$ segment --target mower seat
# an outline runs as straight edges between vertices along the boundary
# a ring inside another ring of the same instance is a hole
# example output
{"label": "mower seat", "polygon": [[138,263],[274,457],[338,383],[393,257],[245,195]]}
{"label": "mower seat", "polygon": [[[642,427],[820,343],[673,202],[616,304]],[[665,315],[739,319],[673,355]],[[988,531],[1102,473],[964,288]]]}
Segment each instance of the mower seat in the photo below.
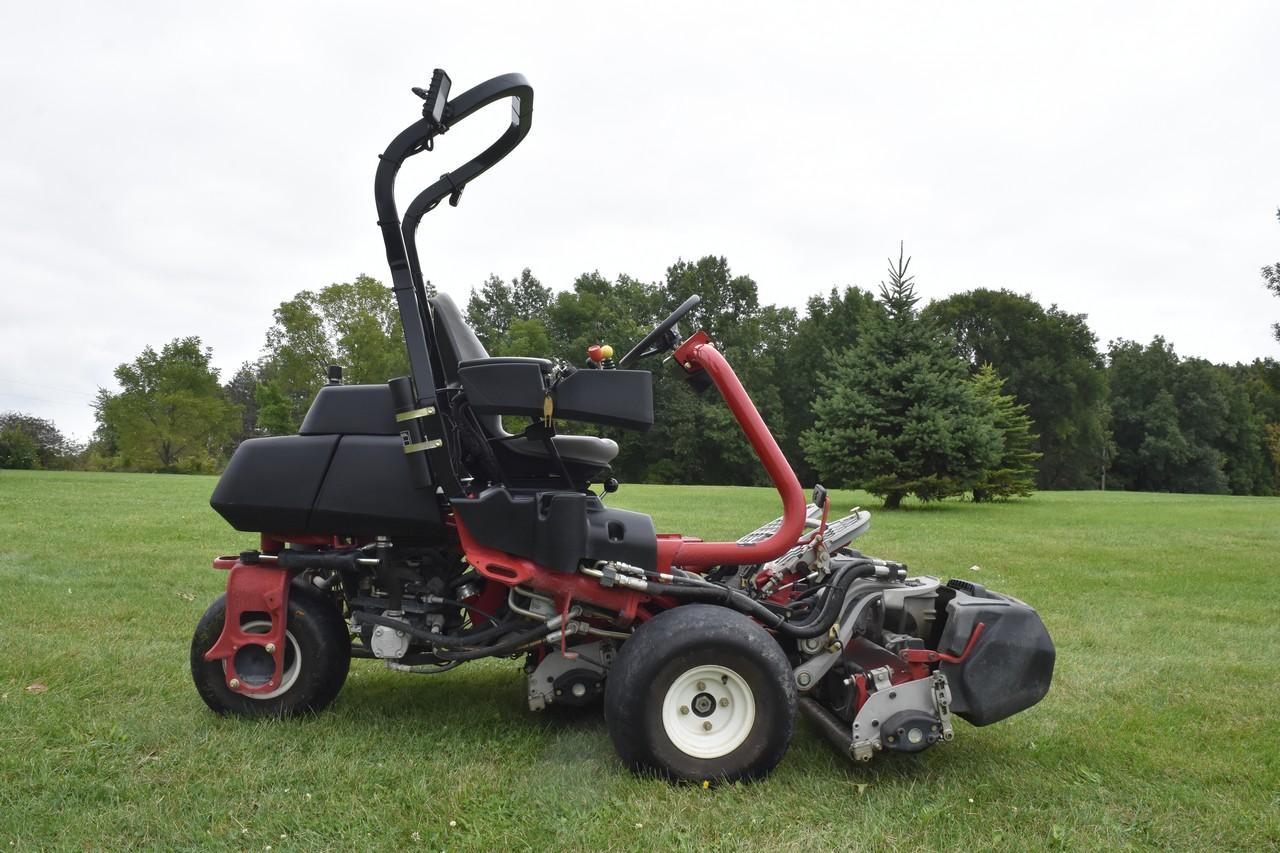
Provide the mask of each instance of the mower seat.
{"label": "mower seat", "polygon": [[[579,435],[557,435],[551,438],[556,451],[563,460],[597,468],[602,468],[610,464],[619,451],[617,443],[610,439]],[[524,436],[510,438],[505,444],[513,450],[524,455],[550,458],[549,452],[542,442],[532,440]]]}
{"label": "mower seat", "polygon": [[[484,346],[464,319],[451,297],[442,293],[427,300],[430,306],[443,376],[449,384],[459,383],[459,364],[491,358]],[[619,449],[617,443],[610,439],[580,435],[556,435],[551,439],[562,460],[597,470],[605,467],[616,457]],[[550,453],[545,444],[522,435],[516,436],[504,430],[501,415],[478,415],[478,419],[487,435],[492,439],[498,439],[501,446],[523,456],[550,459]],[[551,363],[547,360],[545,369],[549,371]]]}

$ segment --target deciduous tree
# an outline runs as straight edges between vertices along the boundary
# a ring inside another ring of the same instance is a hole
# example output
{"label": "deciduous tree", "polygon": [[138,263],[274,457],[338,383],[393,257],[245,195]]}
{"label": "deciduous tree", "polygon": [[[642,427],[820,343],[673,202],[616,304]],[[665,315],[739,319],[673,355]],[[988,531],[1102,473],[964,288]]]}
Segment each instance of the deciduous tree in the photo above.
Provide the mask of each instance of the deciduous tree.
{"label": "deciduous tree", "polygon": [[[685,335],[702,328],[733,363],[736,374],[779,441],[784,441],[786,424],[782,416],[779,356],[796,323],[794,310],[760,306],[757,283],[748,275],[735,275],[724,257],[707,255],[695,261],[679,260],[669,268],[663,286],[666,302],[658,313],[660,320],[695,293],[702,300],[680,324]],[[677,372],[654,365],[656,414],[660,424],[649,434],[657,461],[649,478],[664,482],[763,484],[768,478],[721,398],[713,391],[697,394]]]}
{"label": "deciduous tree", "polygon": [[114,374],[121,391],[100,393],[95,412],[104,433],[113,436],[120,467],[149,471],[188,472],[214,470],[238,423],[239,409],[226,399],[218,380],[218,371],[210,365],[211,353],[196,336],[169,341],[159,352],[148,346],[137,359],[117,367]]}
{"label": "deciduous tree", "polygon": [[1087,488],[1094,484],[1099,461],[1107,442],[1105,405],[1107,394],[1103,360],[1084,314],[1070,314],[1052,305],[1047,310],[1030,297],[1003,290],[976,289],[935,302],[922,311],[925,317],[938,323],[956,339],[957,353],[968,362],[970,371],[976,373],[981,364],[990,363],[1006,381],[1005,390],[1027,406],[1039,437],[1036,448],[1043,454],[1038,465],[1038,487],[1045,489]]}
{"label": "deciduous tree", "polygon": [[331,284],[318,291],[304,290],[274,310],[274,324],[268,331],[264,356],[259,365],[259,382],[272,387],[267,393],[274,404],[284,400],[288,407],[276,409],[269,425],[259,416],[258,425],[272,432],[294,432],[325,379],[329,364],[342,365],[346,382],[377,384],[407,373],[407,358],[398,314],[392,292],[377,280],[362,274],[352,282]]}
{"label": "deciduous tree", "polygon": [[1112,472],[1126,487],[1146,491],[1263,494],[1273,491],[1265,418],[1257,412],[1247,388],[1229,370],[1201,359],[1181,359],[1165,340],[1157,336],[1147,347],[1131,341],[1116,341],[1110,348],[1109,378],[1114,435],[1117,451]]}
{"label": "deciduous tree", "polygon": [[38,446],[28,434],[15,425],[9,424],[0,427],[0,468],[9,469],[32,469],[40,467]]}
{"label": "deciduous tree", "polygon": [[[551,289],[545,286],[534,276],[528,267],[508,283],[496,275],[491,275],[478,290],[472,289],[466,308],[467,320],[489,352],[496,353],[501,349],[511,327],[517,321],[536,321],[545,325],[552,298]],[[522,334],[530,332],[527,326]]]}
{"label": "deciduous tree", "polygon": [[[75,466],[83,448],[66,438],[52,421],[22,412],[7,412],[0,415],[0,435],[7,435],[7,438],[0,438],[0,467],[36,467],[48,469],[61,469]],[[16,464],[17,461],[26,460],[28,453],[34,454],[31,458],[34,464]],[[6,453],[10,463],[5,463]]]}
{"label": "deciduous tree", "polygon": [[[1277,296],[1280,296],[1280,261],[1263,267],[1261,271],[1265,286]],[[1274,335],[1277,341],[1280,341],[1280,323],[1275,323],[1272,327]],[[1280,220],[1280,208],[1276,213],[1277,219]]]}

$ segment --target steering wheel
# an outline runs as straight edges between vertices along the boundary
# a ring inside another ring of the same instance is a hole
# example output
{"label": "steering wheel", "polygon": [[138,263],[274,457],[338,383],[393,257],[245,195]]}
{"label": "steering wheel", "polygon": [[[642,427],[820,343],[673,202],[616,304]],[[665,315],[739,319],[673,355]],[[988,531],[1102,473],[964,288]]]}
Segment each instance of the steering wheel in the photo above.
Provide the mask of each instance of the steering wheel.
{"label": "steering wheel", "polygon": [[669,350],[679,342],[679,335],[673,331],[676,323],[700,303],[701,299],[697,294],[691,296],[620,359],[617,368],[623,368],[636,361]]}

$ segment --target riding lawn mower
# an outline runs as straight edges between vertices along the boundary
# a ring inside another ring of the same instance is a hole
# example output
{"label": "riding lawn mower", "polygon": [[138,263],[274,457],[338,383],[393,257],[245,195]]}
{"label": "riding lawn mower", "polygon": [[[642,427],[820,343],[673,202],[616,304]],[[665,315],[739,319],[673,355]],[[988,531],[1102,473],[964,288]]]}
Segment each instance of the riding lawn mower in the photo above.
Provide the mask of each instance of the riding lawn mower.
{"label": "riding lawn mower", "polygon": [[[984,726],[1036,704],[1048,691],[1056,652],[1040,618],[1027,604],[969,581],[908,575],[905,564],[864,554],[852,546],[871,520],[861,509],[833,519],[826,491],[817,485],[810,500],[728,362],[703,330],[683,337],[676,326],[699,302],[692,296],[615,362],[609,346],[593,346],[581,367],[534,357],[491,357],[448,294],[428,295],[415,241],[419,221],[445,199],[456,207],[467,185],[515,149],[530,130],[534,92],[523,76],[507,73],[451,98],[449,76],[437,69],[428,88],[412,90],[424,101],[422,116],[393,139],[376,167],[375,198],[411,371],[382,385],[345,385],[334,368],[295,435],[248,439],[239,446],[216,486],[210,504],[236,529],[260,534],[260,548],[213,560],[215,568],[229,570],[226,593],[209,607],[194,632],[190,662],[197,691],[214,712],[284,717],[320,711],[340,692],[353,657],[379,659],[392,671],[433,675],[485,657],[523,659],[531,710],[602,703],[610,739],[627,767],[679,780],[728,781],[763,777],[785,756],[798,710],[842,752],[860,762],[885,752],[912,753],[953,738],[953,717]],[[657,532],[650,516],[607,506],[604,498],[619,488],[609,466],[619,450],[613,439],[559,432],[562,420],[643,432],[654,424],[652,373],[636,363],[669,353],[666,367],[702,390],[718,390],[781,497],[782,516],[731,543]],[[400,217],[393,194],[397,173],[407,157],[434,150],[436,139],[489,104],[509,101],[511,122],[492,146],[416,195]],[[531,421],[516,434],[504,429],[504,417]]]}

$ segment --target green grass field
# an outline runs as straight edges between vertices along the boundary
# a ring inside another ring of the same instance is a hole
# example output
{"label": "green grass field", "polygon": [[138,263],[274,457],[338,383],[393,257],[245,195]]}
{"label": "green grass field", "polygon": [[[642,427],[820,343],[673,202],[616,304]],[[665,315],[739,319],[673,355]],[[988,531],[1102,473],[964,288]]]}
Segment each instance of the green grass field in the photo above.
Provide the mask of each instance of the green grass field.
{"label": "green grass field", "polygon": [[[764,783],[704,789],[633,778],[616,761],[599,713],[533,714],[525,708],[519,663],[487,661],[431,677],[390,673],[373,661],[355,661],[347,685],[330,711],[307,720],[254,722],[214,717],[195,694],[186,669],[190,631],[226,579],[208,560],[256,543],[228,528],[207,505],[212,477],[0,472],[0,849],[120,848],[365,849],[785,849],[1128,848],[1275,849],[1280,843],[1280,593],[1280,499],[1052,492],[1007,505],[946,504],[877,513],[863,550],[907,561],[918,572],[971,578],[1025,599],[1040,610],[1059,648],[1055,685],[1042,705],[982,730],[957,721],[957,740],[915,756],[882,758],[860,767],[837,755],[802,721],[784,764]],[[654,514],[660,529],[733,538],[778,513],[774,493],[760,489],[624,486],[615,503]],[[834,493],[835,508],[876,503],[862,494]]]}

